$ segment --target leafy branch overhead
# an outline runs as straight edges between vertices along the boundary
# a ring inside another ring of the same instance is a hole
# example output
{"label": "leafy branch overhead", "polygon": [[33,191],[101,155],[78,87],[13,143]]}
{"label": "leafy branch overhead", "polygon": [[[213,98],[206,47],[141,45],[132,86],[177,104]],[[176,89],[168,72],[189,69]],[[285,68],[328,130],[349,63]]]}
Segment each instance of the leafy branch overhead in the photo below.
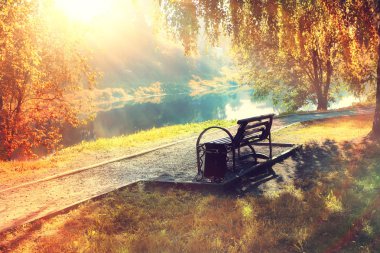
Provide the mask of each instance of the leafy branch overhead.
{"label": "leafy branch overhead", "polygon": [[64,125],[78,125],[83,121],[79,119],[82,107],[69,99],[69,94],[75,92],[79,89],[88,87],[94,84],[96,76],[80,53],[80,49],[74,38],[67,35],[62,27],[56,26],[57,22],[51,22],[54,17],[47,14],[48,5],[43,9],[38,1],[13,0],[0,2],[0,85],[0,159],[10,159],[16,157],[28,157],[38,153],[52,150],[58,146],[61,139],[61,130]]}
{"label": "leafy branch overhead", "polygon": [[[230,38],[234,55],[237,63],[254,86],[257,95],[266,96],[271,95],[276,102],[284,104],[288,110],[295,110],[310,102],[317,104],[318,110],[326,110],[329,102],[334,100],[333,90],[345,85],[356,93],[363,93],[365,85],[374,81],[375,71],[373,58],[376,53],[376,37],[371,25],[365,37],[359,35],[372,19],[366,20],[359,28],[355,22],[345,22],[347,15],[343,4],[358,8],[359,2],[336,3],[336,1],[255,0],[237,1],[199,1],[162,1],[161,6],[170,31],[174,31],[183,44],[187,54],[197,50],[197,36],[202,26],[210,42],[215,45],[222,36]],[[366,7],[363,5],[358,9],[364,12]]]}

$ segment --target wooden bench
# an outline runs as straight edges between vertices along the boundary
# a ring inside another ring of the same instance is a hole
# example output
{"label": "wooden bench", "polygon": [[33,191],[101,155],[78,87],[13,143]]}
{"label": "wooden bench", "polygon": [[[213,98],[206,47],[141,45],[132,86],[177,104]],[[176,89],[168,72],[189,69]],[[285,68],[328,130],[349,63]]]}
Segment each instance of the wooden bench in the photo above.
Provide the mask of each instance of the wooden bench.
{"label": "wooden bench", "polygon": [[[243,119],[236,121],[239,126],[235,136],[234,136],[225,128],[214,126],[207,128],[199,135],[196,145],[197,158],[198,174],[202,172],[203,158],[205,155],[207,147],[213,146],[217,147],[218,145],[226,147],[227,152],[232,152],[232,160],[233,166],[232,170],[235,170],[235,151],[237,150],[239,160],[240,159],[244,159],[248,157],[253,157],[256,164],[258,158],[267,160],[272,159],[272,151],[271,130],[274,114],[269,114],[260,116]],[[226,137],[206,142],[201,144],[200,142],[203,135],[210,129],[219,129],[225,132],[228,136]],[[268,141],[269,151],[268,155],[256,152],[253,145],[260,145],[264,141]],[[249,147],[251,153],[241,156],[241,147]]]}

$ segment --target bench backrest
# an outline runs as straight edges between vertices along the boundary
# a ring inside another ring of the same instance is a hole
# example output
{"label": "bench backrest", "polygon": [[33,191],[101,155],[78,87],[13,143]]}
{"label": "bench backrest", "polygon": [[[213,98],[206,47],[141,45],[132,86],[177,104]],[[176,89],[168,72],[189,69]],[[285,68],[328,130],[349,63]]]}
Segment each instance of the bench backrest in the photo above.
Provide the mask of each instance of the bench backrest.
{"label": "bench backrest", "polygon": [[267,139],[270,134],[270,132],[273,120],[274,114],[265,115],[254,117],[238,120],[237,123],[239,126],[238,130],[233,140],[233,144],[239,146],[240,143],[245,140],[249,140],[250,142],[254,142],[263,140]]}

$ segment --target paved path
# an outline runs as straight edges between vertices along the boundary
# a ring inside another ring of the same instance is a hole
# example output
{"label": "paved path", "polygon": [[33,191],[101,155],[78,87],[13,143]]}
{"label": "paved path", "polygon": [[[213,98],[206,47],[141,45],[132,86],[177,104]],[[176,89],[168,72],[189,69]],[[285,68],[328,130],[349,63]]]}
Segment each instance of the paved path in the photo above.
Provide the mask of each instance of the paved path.
{"label": "paved path", "polygon": [[[194,138],[163,149],[158,150],[138,157],[114,162],[74,174],[9,190],[0,192],[0,232],[9,228],[37,219],[55,211],[61,210],[66,207],[82,201],[114,190],[118,188],[139,180],[144,179],[190,180],[196,175],[195,162],[195,136]],[[373,109],[357,109],[353,110],[338,111],[323,113],[314,113],[299,115],[291,115],[274,120],[273,131],[293,123],[317,119],[372,113]],[[215,133],[207,138],[215,138],[219,133]]]}

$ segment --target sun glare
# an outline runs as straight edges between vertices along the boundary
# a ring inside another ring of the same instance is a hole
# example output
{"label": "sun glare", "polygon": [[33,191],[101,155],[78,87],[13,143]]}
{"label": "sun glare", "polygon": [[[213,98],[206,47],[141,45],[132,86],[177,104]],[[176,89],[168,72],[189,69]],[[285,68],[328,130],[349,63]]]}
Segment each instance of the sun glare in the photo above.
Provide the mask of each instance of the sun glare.
{"label": "sun glare", "polygon": [[100,0],[55,0],[56,5],[58,9],[59,9],[67,16],[71,19],[84,22],[88,22],[92,21],[96,17],[100,16],[109,10],[111,6],[110,1]]}

